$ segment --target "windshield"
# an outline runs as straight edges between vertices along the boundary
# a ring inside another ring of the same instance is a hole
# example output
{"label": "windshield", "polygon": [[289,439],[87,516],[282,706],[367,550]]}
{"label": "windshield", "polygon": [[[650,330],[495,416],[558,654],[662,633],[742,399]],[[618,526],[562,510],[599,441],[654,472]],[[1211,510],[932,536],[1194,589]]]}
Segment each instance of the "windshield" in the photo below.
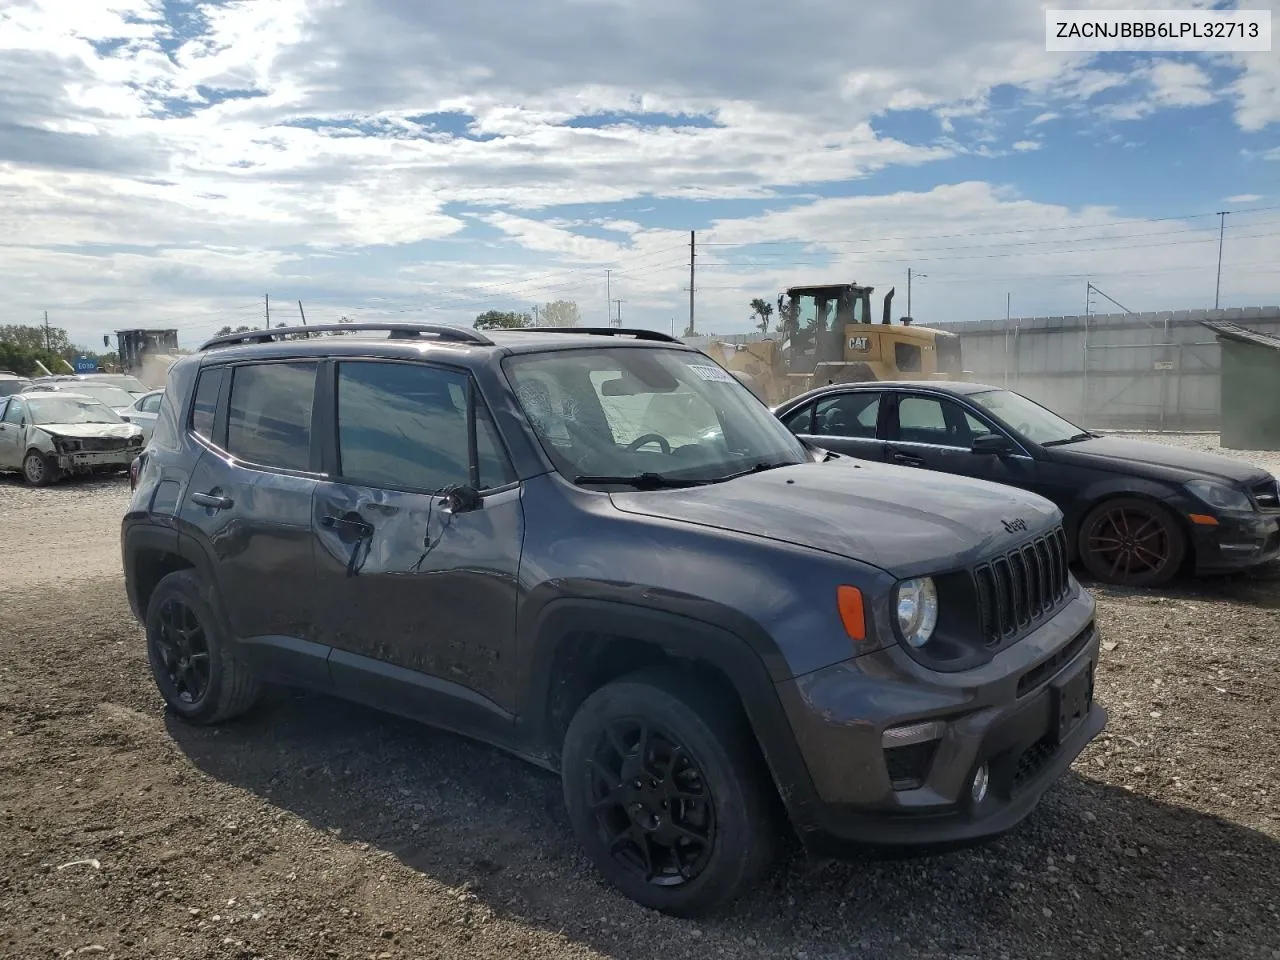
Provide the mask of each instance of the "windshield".
{"label": "windshield", "polygon": [[28,400],[28,406],[31,412],[32,420],[35,424],[114,424],[124,422],[111,408],[96,400],[68,396],[66,397],[47,397]]}
{"label": "windshield", "polygon": [[572,480],[582,476],[621,477],[652,476],[695,483],[708,482],[765,466],[806,462],[807,451],[748,389],[711,359],[699,353],[664,349],[604,348],[529,354],[509,358],[504,364],[510,382],[544,449],[562,474]]}
{"label": "windshield", "polygon": [[79,382],[72,388],[72,392],[91,397],[113,408],[120,408],[127,407],[133,404],[134,398],[123,389],[109,384],[86,382]]}
{"label": "windshield", "polygon": [[1022,395],[1005,390],[994,390],[970,394],[969,398],[998,417],[1028,440],[1038,444],[1055,443],[1086,437],[1087,432]]}

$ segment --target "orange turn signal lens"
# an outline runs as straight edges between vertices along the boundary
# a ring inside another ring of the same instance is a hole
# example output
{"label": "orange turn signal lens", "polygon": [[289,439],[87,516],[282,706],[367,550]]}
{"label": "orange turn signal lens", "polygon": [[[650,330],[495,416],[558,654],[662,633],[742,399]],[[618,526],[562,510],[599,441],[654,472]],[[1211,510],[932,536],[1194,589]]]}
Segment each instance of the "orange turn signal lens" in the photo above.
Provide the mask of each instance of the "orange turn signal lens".
{"label": "orange turn signal lens", "polygon": [[850,586],[839,586],[837,593],[838,607],[841,619],[847,633],[854,641],[866,641],[866,628],[864,610],[863,595],[858,588]]}
{"label": "orange turn signal lens", "polygon": [[1216,526],[1220,524],[1217,519],[1209,515],[1193,514],[1187,515],[1191,521],[1197,525],[1212,526]]}

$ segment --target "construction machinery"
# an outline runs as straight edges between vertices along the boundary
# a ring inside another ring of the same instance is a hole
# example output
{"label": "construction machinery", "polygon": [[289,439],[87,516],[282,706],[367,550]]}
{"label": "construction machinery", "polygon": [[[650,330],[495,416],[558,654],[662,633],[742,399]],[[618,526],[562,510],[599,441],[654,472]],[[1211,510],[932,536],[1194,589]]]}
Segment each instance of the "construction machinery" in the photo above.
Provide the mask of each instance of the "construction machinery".
{"label": "construction machinery", "polygon": [[872,287],[849,283],[791,287],[778,297],[779,337],[741,344],[717,342],[708,347],[710,353],[771,407],[814,387],[831,383],[900,379],[962,379],[959,336],[951,332],[912,325],[911,318],[903,317],[896,325],[891,321],[892,287],[884,297],[881,323],[873,323],[871,310]]}

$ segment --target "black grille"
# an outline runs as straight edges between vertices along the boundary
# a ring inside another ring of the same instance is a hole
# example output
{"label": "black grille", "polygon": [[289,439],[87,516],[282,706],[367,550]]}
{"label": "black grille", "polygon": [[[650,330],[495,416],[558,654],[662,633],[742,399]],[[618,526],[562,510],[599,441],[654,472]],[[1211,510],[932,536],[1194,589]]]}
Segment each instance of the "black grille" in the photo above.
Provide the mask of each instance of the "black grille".
{"label": "black grille", "polygon": [[975,567],[973,572],[984,642],[989,646],[998,645],[1047,615],[1065,598],[1069,588],[1066,536],[1059,526],[1047,535]]}
{"label": "black grille", "polygon": [[1254,500],[1260,509],[1268,511],[1280,510],[1280,481],[1270,480],[1253,485],[1250,490]]}
{"label": "black grille", "polygon": [[1019,756],[1011,783],[1011,793],[1016,795],[1029,781],[1033,780],[1044,767],[1055,755],[1057,747],[1051,734],[1047,734],[1028,748]]}
{"label": "black grille", "polygon": [[889,777],[895,791],[919,788],[926,778],[939,742],[937,739],[920,743],[884,749],[885,759]]}
{"label": "black grille", "polygon": [[85,438],[80,441],[80,449],[87,452],[99,452],[124,449],[128,444],[128,440],[123,438]]}
{"label": "black grille", "polygon": [[1037,689],[1065,664],[1071,660],[1083,650],[1093,634],[1094,628],[1092,624],[1083,630],[1066,645],[1048,659],[1038,664],[1019,678],[1016,692],[1019,698]]}

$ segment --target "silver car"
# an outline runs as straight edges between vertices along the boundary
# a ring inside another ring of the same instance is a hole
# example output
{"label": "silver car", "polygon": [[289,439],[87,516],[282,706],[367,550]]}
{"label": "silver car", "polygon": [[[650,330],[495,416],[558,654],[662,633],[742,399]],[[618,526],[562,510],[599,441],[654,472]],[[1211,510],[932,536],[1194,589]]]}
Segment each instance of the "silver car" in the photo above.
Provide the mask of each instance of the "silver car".
{"label": "silver car", "polygon": [[23,390],[23,395],[35,392],[67,392],[92,398],[111,408],[118,414],[122,414],[134,404],[135,397],[123,388],[109,383],[86,380],[70,381],[38,382]]}
{"label": "silver car", "polygon": [[135,424],[143,431],[144,443],[149,442],[153,433],[164,394],[164,390],[160,389],[143,394],[136,399],[133,405],[120,414],[125,421]]}
{"label": "silver car", "polygon": [[127,468],[143,447],[142,430],[137,426],[124,422],[112,409],[93,397],[62,391],[32,391],[0,398],[0,471],[21,471],[29,485],[42,486],[55,482],[65,475],[120,471]]}

